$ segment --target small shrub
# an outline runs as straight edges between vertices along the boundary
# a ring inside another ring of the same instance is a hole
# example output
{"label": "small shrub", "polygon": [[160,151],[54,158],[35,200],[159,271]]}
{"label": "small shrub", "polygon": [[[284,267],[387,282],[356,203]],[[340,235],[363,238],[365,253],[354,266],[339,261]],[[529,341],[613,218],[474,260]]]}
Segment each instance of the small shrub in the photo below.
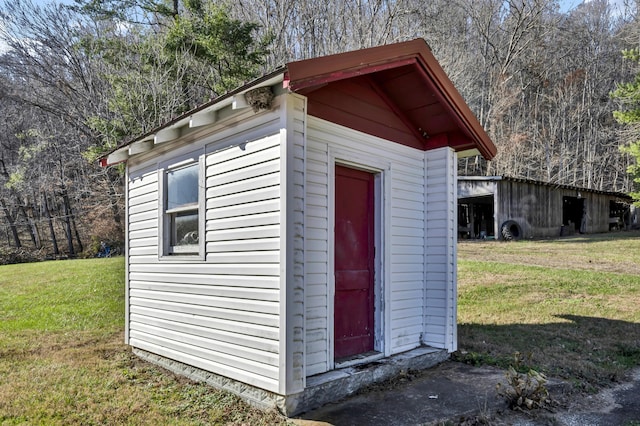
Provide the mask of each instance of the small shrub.
{"label": "small shrub", "polygon": [[499,382],[497,385],[498,394],[504,397],[507,401],[511,409],[528,410],[540,408],[546,408],[550,406],[551,402],[548,390],[546,386],[547,380],[544,375],[531,368],[525,373],[517,371],[522,369],[523,363],[523,356],[518,351],[514,355],[514,363],[510,366],[505,374],[507,381],[506,386]]}
{"label": "small shrub", "polygon": [[38,250],[32,251],[22,248],[6,247],[0,247],[0,265],[14,264],[35,262],[43,260],[42,252]]}

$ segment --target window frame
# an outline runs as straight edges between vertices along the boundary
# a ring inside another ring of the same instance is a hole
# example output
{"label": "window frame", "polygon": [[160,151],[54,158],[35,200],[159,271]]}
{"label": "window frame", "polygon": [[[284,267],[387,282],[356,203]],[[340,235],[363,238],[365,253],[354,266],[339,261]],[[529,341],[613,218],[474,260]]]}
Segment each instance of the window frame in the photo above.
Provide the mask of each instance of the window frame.
{"label": "window frame", "polygon": [[[159,226],[158,240],[159,248],[159,259],[167,261],[205,260],[205,222],[206,184],[204,155],[200,152],[193,152],[164,162],[158,166],[159,198],[158,196]],[[168,173],[192,165],[198,165],[198,202],[180,206],[167,210],[168,194]],[[198,216],[198,243],[184,246],[172,245],[175,229],[173,222],[176,215],[185,212],[196,212]]]}

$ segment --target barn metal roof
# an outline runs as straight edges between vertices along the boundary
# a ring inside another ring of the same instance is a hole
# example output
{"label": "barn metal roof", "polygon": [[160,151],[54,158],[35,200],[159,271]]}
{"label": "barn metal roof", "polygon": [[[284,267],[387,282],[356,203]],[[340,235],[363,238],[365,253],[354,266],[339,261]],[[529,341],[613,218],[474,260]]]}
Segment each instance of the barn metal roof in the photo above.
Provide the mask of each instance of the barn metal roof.
{"label": "barn metal roof", "polygon": [[541,181],[526,178],[522,178],[497,175],[499,176],[458,176],[458,181],[480,181],[485,182],[506,181],[524,183],[541,186],[549,186],[553,188],[571,190],[606,195],[620,198],[629,202],[633,202],[633,197],[627,194],[620,192],[598,190],[575,186]]}
{"label": "barn metal roof", "polygon": [[479,153],[490,160],[496,155],[496,148],[470,109],[443,70],[423,39],[415,40],[294,62],[208,102],[176,118],[143,135],[125,142],[101,158],[101,164],[105,166],[124,161],[131,155],[149,150],[156,144],[179,138],[181,128],[207,123],[212,113],[224,107],[236,104],[247,91],[260,87],[281,84],[283,88],[307,97],[309,114],[379,137],[419,149],[426,150],[447,146],[464,153]]}

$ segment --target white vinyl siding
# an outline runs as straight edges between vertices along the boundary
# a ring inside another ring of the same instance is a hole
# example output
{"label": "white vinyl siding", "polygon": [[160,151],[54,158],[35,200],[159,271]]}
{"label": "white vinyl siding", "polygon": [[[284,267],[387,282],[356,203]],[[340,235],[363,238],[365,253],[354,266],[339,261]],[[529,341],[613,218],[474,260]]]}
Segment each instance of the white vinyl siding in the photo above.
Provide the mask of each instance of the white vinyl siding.
{"label": "white vinyl siding", "polygon": [[310,116],[308,122],[305,213],[305,281],[306,367],[308,376],[330,370],[331,363],[328,331],[333,328],[333,319],[329,318],[330,296],[328,285],[330,279],[331,249],[328,245],[329,235],[329,201],[330,151],[352,153],[351,161],[361,153],[361,166],[368,166],[366,158],[374,158],[387,163],[388,170],[384,185],[390,185],[390,190],[384,189],[383,196],[389,196],[390,200],[383,200],[386,207],[384,223],[390,226],[388,230],[378,230],[386,240],[384,250],[389,271],[384,271],[383,284],[385,320],[383,336],[386,354],[399,353],[420,345],[424,330],[423,300],[425,291],[425,221],[424,210],[426,202],[425,195],[424,152],[345,128]]}
{"label": "white vinyl siding", "polygon": [[427,246],[426,267],[425,324],[424,343],[435,347],[448,349],[451,353],[457,349],[456,309],[457,303],[456,239],[457,233],[457,184],[456,153],[448,147],[425,152],[426,174],[426,232]]}
{"label": "white vinyl siding", "polygon": [[[391,253],[391,266],[390,299],[387,303],[390,307],[391,352],[396,353],[415,348],[421,343],[423,309],[422,304],[423,279],[424,263],[424,239],[420,238],[424,233],[424,184],[423,155],[419,150],[407,149],[405,155],[409,155],[411,159],[396,160],[398,165],[394,164],[391,185],[391,241],[389,245]],[[413,298],[418,293],[419,297]]]}
{"label": "white vinyl siding", "polygon": [[[210,135],[175,151],[167,150],[156,158],[138,164],[129,161],[128,233],[129,272],[128,289],[128,341],[132,346],[273,392],[278,392],[281,357],[281,241],[281,155],[282,135],[279,128],[281,111],[276,101],[274,109],[259,114],[245,113],[247,120],[236,119],[229,124],[219,123],[212,127]],[[186,149],[200,151],[204,157],[205,207],[204,228],[205,242],[203,259],[175,259],[158,257],[158,166],[180,155]],[[224,139],[216,139],[217,135],[224,135]]]}
{"label": "white vinyl siding", "polygon": [[304,357],[305,349],[304,299],[305,287],[304,277],[305,223],[304,219],[305,181],[305,167],[306,119],[306,99],[298,95],[287,95],[283,102],[282,127],[281,125],[282,151],[281,184],[284,193],[281,198],[283,218],[281,232],[283,243],[286,247],[282,250],[281,267],[282,272],[280,286],[282,298],[280,308],[281,321],[280,352],[284,359],[281,364],[279,393],[285,395],[297,393],[304,391],[306,380]]}
{"label": "white vinyl siding", "polygon": [[[329,204],[328,195],[328,147],[326,143],[318,142],[309,136],[307,140],[307,150],[305,216],[305,319],[306,345],[306,374],[309,376],[329,370],[328,335],[329,327],[333,327],[333,323],[328,319],[329,248],[328,243],[328,208]],[[309,132],[313,132],[310,126]]]}

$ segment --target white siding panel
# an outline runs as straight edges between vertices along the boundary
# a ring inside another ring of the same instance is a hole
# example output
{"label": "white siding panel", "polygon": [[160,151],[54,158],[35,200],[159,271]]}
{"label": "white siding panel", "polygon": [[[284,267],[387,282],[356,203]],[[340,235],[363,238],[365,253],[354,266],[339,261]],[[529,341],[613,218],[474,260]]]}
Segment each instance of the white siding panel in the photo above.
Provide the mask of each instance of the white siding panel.
{"label": "white siding panel", "polygon": [[425,152],[425,160],[427,175],[425,180],[426,188],[426,228],[425,236],[427,247],[426,265],[427,269],[425,276],[427,285],[425,294],[424,343],[453,351],[457,348],[456,318],[456,259],[455,238],[457,225],[456,204],[456,155],[449,147]]}
{"label": "white siding panel", "polygon": [[174,273],[170,274],[153,272],[134,272],[130,272],[130,280],[145,281],[165,283],[192,284],[196,284],[216,286],[225,286],[255,288],[270,289],[278,289],[278,277],[274,276],[237,276],[189,273]]}
{"label": "white siding panel", "polygon": [[[207,157],[206,166],[217,165],[232,160],[244,157],[249,158],[258,158],[251,163],[258,164],[260,159],[271,158],[275,158],[279,157],[279,150],[272,148],[280,146],[280,140],[277,132],[273,132],[269,136],[257,138],[252,142],[248,143],[241,143],[237,146],[215,152],[215,155]],[[271,149],[271,155],[265,155],[265,151],[267,151]],[[215,170],[222,170],[217,168]]]}
{"label": "white siding panel", "polygon": [[223,308],[241,311],[246,311],[259,313],[276,315],[278,312],[278,304],[273,302],[260,300],[240,299],[225,297],[210,296],[202,294],[203,292],[196,294],[184,292],[173,293],[164,291],[159,291],[156,287],[152,290],[147,290],[141,289],[132,282],[130,292],[130,297],[157,301],[172,302],[195,306],[201,306],[217,308]]}
{"label": "white siding panel", "polygon": [[[278,135],[252,142],[251,146],[257,147],[255,151],[246,150],[246,151],[239,150],[233,151],[229,149],[211,153],[207,159],[207,178],[219,175],[231,174],[233,176],[235,171],[242,171],[249,167],[255,167],[271,160],[279,158],[280,154],[280,149]],[[234,156],[226,156],[230,153],[234,153]],[[234,181],[233,177],[228,181]],[[241,176],[236,175],[236,178]],[[225,182],[229,180],[225,179]]]}
{"label": "white siding panel", "polygon": [[131,214],[129,217],[129,230],[132,231],[142,229],[157,228],[158,224],[158,217],[157,206],[154,210],[146,212],[139,214]]}
{"label": "white siding panel", "polygon": [[138,239],[143,239],[147,238],[154,237],[157,239],[157,231],[153,229],[147,228],[141,228],[143,229],[130,230],[129,234],[129,238],[133,240]]}
{"label": "white siding panel", "polygon": [[[256,213],[258,214],[249,213],[245,210],[247,216],[236,216],[217,219],[211,219],[207,220],[207,230],[219,230],[252,227],[267,225],[277,225],[280,221],[280,215],[279,211],[268,211],[265,213]],[[264,209],[264,204],[262,206]]]}
{"label": "white siding panel", "polygon": [[128,255],[131,256],[135,257],[146,256],[150,256],[157,257],[158,255],[158,250],[157,246],[148,246],[146,247],[142,247],[130,248],[128,251]]}
{"label": "white siding panel", "polygon": [[[253,361],[247,358],[241,358],[233,354],[229,354],[221,351],[220,349],[225,348],[226,344],[219,342],[212,342],[207,339],[201,338],[182,333],[177,333],[170,330],[158,328],[136,323],[132,323],[131,338],[148,342],[159,346],[163,346],[176,351],[180,351],[189,348],[189,353],[199,357],[207,359],[215,363],[253,372],[253,373],[273,379],[277,378],[277,368],[271,365],[266,364]],[[268,356],[266,351],[264,354],[265,360],[271,361],[273,357]]]}
{"label": "white siding panel", "polygon": [[280,236],[280,229],[279,225],[267,225],[265,226],[261,226],[238,228],[207,231],[206,242],[232,241],[253,239],[276,238]]}
{"label": "white siding panel", "polygon": [[[140,195],[136,196],[131,195],[129,199],[129,208],[133,208],[140,205],[157,203],[158,195],[157,191],[153,191],[155,192],[144,193]],[[147,210],[148,206],[143,207],[143,211]]]}
{"label": "white siding panel", "polygon": [[[253,372],[270,377],[277,370],[272,366],[277,363],[277,351],[271,351],[259,350],[249,347],[244,347],[235,343],[231,343],[224,340],[213,339],[213,335],[207,328],[190,325],[183,325],[180,327],[166,327],[167,322],[159,323],[159,326],[143,321],[147,318],[137,317],[132,318],[132,330],[135,334],[136,331],[148,336],[151,335],[169,339],[187,344],[191,346],[215,351],[220,358],[218,360],[222,362],[222,359],[232,360],[234,355],[241,352],[243,353],[243,359],[238,362],[249,362],[254,368]],[[136,322],[139,318],[143,322]]]}
{"label": "white siding panel", "polygon": [[238,287],[211,286],[199,284],[194,285],[175,283],[160,283],[156,282],[131,280],[130,285],[130,289],[136,289],[169,293],[181,293],[193,295],[214,296],[225,298],[241,299],[262,301],[277,302],[279,298],[277,289],[244,288]]}
{"label": "white siding panel", "polygon": [[[213,173],[216,167],[215,165],[210,168],[211,174],[207,179],[207,187],[212,188],[220,184],[221,181],[232,183],[238,180],[242,180],[246,177],[262,176],[280,172],[280,158],[273,158],[257,164],[246,165],[238,169],[230,170],[223,174],[220,173],[216,174]],[[220,176],[224,176],[224,179],[220,180]]]}
{"label": "white siding panel", "polygon": [[271,344],[276,346],[279,332],[277,327],[269,327],[262,324],[254,324],[247,322],[232,321],[213,317],[198,315],[191,313],[184,313],[139,306],[132,306],[130,314],[168,321],[175,323],[176,327],[181,324],[197,324],[213,332],[219,331],[231,337],[235,336],[242,341],[247,341],[246,346],[251,346],[251,342],[254,337],[262,345],[266,346],[269,351],[273,352]]}
{"label": "white siding panel", "polygon": [[150,194],[156,194],[157,180],[157,173],[153,172],[146,175],[141,178],[131,180],[131,185],[129,189],[129,198],[138,198]]}
{"label": "white siding panel", "polygon": [[279,238],[264,238],[260,239],[256,238],[257,239],[224,241],[214,242],[207,243],[207,253],[240,252],[263,251],[280,251],[280,242]]}
{"label": "white siding panel", "polygon": [[[280,178],[279,173],[271,173],[271,174],[259,176],[254,178],[247,178],[226,184],[210,187],[207,191],[207,198],[221,197],[253,190],[271,187],[278,187]],[[217,202],[215,203],[218,205],[222,205]],[[215,182],[216,178],[211,180]]]}
{"label": "white siding panel", "polygon": [[[181,333],[187,333],[200,336],[215,341],[224,342],[228,344],[234,344],[240,347],[255,348],[272,353],[277,353],[278,349],[277,340],[277,335],[274,335],[274,339],[269,339],[252,335],[246,335],[238,332],[234,329],[229,331],[216,328],[216,323],[211,324],[203,318],[199,318],[207,326],[199,326],[191,324],[186,316],[180,317],[174,314],[171,319],[160,318],[153,316],[143,315],[132,312],[131,317],[132,322],[153,326],[159,328],[164,328]],[[260,362],[259,357],[248,357]],[[255,355],[255,350],[251,352]]]}
{"label": "white siding panel", "polygon": [[[235,119],[229,124],[221,122],[210,127],[219,130],[224,139],[217,139],[214,130],[199,129],[204,138],[187,146],[177,141],[165,145],[156,158],[134,164],[129,171],[128,229],[129,249],[129,318],[130,342],[133,346],[219,374],[276,392],[280,357],[280,207],[280,173],[279,100],[272,111],[254,115],[247,112],[245,121]],[[205,260],[180,256],[158,256],[160,202],[158,168],[188,153],[204,153],[205,175],[204,225],[205,229]],[[259,135],[259,129],[269,130],[270,136]],[[243,133],[234,136],[233,129]]]}
{"label": "white siding panel", "polygon": [[157,236],[152,237],[138,238],[132,238],[130,234],[130,243],[129,247],[133,248],[138,247],[157,247]]}
{"label": "white siding panel", "polygon": [[207,221],[225,218],[236,217],[243,217],[251,221],[252,216],[269,212],[279,212],[280,204],[279,198],[278,198],[268,200],[255,202],[247,202],[246,204],[242,204],[221,208],[215,205],[214,200],[209,200],[207,203],[207,212],[206,217]]}
{"label": "white siding panel", "polygon": [[220,252],[213,254],[209,256],[211,260],[217,263],[232,264],[241,264],[245,263],[250,264],[262,264],[266,263],[269,264],[278,263],[280,258],[280,250],[276,251],[266,251]]}
{"label": "white siding panel", "polygon": [[131,215],[135,215],[139,213],[143,213],[148,212],[157,213],[158,203],[157,198],[148,202],[142,203],[129,207],[129,211]]}
{"label": "white siding panel", "polygon": [[209,197],[206,204],[213,209],[230,206],[243,205],[247,203],[251,203],[273,199],[279,199],[280,195],[280,190],[279,186],[270,186],[272,187],[261,188],[245,192],[231,194],[218,197]]}
{"label": "white siding panel", "polygon": [[206,306],[202,305],[192,305],[167,301],[144,298],[131,297],[131,306],[144,307],[162,311],[174,312],[194,315],[194,319],[197,316],[204,316],[226,320],[275,327],[279,327],[279,320],[277,316],[267,314]]}
{"label": "white siding panel", "polygon": [[221,364],[211,360],[212,356],[201,351],[195,356],[191,351],[187,352],[183,351],[183,346],[179,350],[175,350],[162,343],[156,344],[145,340],[132,338],[130,344],[135,347],[172,359],[179,360],[184,363],[190,365],[227,377],[241,381],[257,387],[275,392],[277,392],[277,380],[255,374],[250,370],[238,368],[234,365]]}

